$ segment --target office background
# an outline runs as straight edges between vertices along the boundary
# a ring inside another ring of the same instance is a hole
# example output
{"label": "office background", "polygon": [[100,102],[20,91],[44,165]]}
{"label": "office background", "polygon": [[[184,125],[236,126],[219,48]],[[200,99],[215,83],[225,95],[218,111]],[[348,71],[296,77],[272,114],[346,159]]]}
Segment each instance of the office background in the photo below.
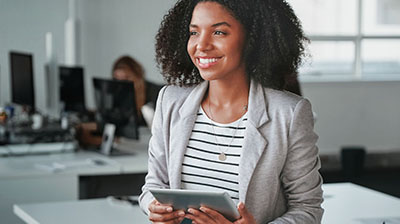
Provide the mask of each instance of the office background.
{"label": "office background", "polygon": [[[346,181],[340,172],[340,149],[346,146],[364,146],[369,155],[374,155],[367,159],[367,163],[372,161],[378,164],[365,175],[354,182],[394,195],[400,196],[399,188],[400,130],[400,70],[396,76],[382,78],[378,73],[374,79],[341,79],[305,78],[300,74],[301,88],[304,96],[312,102],[317,121],[315,129],[320,137],[318,144],[321,154],[324,178],[326,182]],[[86,106],[90,109],[95,108],[92,77],[111,78],[111,68],[115,59],[124,54],[130,54],[145,67],[147,79],[157,83],[164,83],[154,59],[154,38],[163,15],[174,4],[175,0],[76,0],[77,17],[79,24],[78,53],[79,57],[78,65],[84,66]],[[36,104],[40,111],[46,113],[46,82],[44,66],[46,62],[46,33],[51,32],[53,36],[54,50],[59,65],[65,64],[65,23],[68,17],[68,0],[0,0],[0,107],[11,101],[9,58],[9,51],[19,51],[33,54]],[[99,173],[117,175],[122,170],[122,174],[141,173],[145,171],[136,168],[142,157],[133,157],[128,159],[122,158],[119,165],[95,169],[91,167],[75,171],[66,170],[67,174],[73,173],[73,177],[66,175],[48,175],[53,177],[42,187],[42,179],[37,179],[36,170],[27,169],[20,172],[10,169],[2,172],[4,183],[13,182],[15,177],[23,176],[33,171],[32,176],[19,185],[25,194],[17,195],[18,203],[37,202],[41,196],[26,190],[24,184],[30,184],[37,187],[28,190],[34,192],[49,188],[47,199],[58,201],[76,199],[80,191],[74,187],[79,181],[76,176],[91,178]],[[10,168],[15,168],[14,160],[23,163],[16,157],[3,157],[2,164],[11,164]],[[92,155],[61,155],[60,160],[92,157]],[[360,0],[322,0],[326,2],[355,2]],[[334,156],[333,168],[328,166]],[[53,186],[66,185],[50,191]],[[16,203],[9,198],[9,204]],[[10,217],[17,219],[10,211]],[[374,0],[361,0],[369,3]],[[393,51],[400,51],[393,46]],[[8,189],[14,190],[13,184]],[[387,2],[392,0],[377,0]],[[140,148],[146,148],[144,143]],[[146,155],[145,149],[141,154]]]}
{"label": "office background", "polygon": [[[310,99],[317,115],[316,132],[320,135],[319,145],[321,154],[337,154],[343,145],[363,145],[369,150],[391,150],[400,148],[400,102],[398,98],[400,94],[400,76],[395,80],[380,81],[363,80],[341,81],[306,81],[301,83],[304,96]],[[149,0],[145,1],[135,0],[118,0],[117,2],[105,0],[85,0],[77,2],[77,18],[79,22],[79,44],[80,64],[85,67],[86,100],[88,108],[94,108],[93,90],[91,83],[91,77],[110,77],[112,63],[119,56],[123,54],[129,54],[136,58],[145,67],[147,79],[159,83],[163,82],[154,60],[154,38],[163,14],[174,4],[175,0]],[[0,0],[0,106],[10,101],[9,50],[34,53],[34,67],[36,102],[39,109],[45,110],[45,78],[44,74],[45,52],[45,32],[52,32],[57,60],[61,65],[65,61],[64,38],[64,24],[68,16],[68,0],[38,0],[34,1],[20,0],[13,1],[7,0]]]}

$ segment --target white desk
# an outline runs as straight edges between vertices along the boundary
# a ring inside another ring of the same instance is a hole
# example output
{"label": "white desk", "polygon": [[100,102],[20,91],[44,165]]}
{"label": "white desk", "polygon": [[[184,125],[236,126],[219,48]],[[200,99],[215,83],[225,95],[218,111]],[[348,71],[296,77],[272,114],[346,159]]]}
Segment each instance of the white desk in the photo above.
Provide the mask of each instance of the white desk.
{"label": "white desk", "polygon": [[322,206],[325,210],[325,213],[322,220],[322,223],[331,224],[345,224],[349,223],[362,224],[381,224],[385,221],[386,224],[400,224],[400,199],[380,192],[376,191],[357,185],[349,183],[339,183],[335,184],[323,184],[324,196],[324,202]]}
{"label": "white desk", "polygon": [[[134,143],[129,146],[136,153],[131,156],[113,157],[109,157],[93,152],[80,151],[76,153],[65,153],[45,155],[36,155],[9,157],[0,157],[0,223],[23,223],[13,213],[13,204],[32,203],[79,200],[79,176],[86,175],[114,175],[129,173],[134,174],[147,172],[147,144],[149,136],[141,138],[139,142]],[[81,162],[90,159],[98,159],[106,162],[105,165],[100,165],[90,164],[86,165],[69,167],[59,170],[43,169],[43,165],[50,165],[54,162],[67,163]]]}
{"label": "white desk", "polygon": [[[350,183],[342,183],[338,184],[323,184],[325,200],[323,204],[325,211],[322,222],[324,224],[382,224],[384,220],[388,224],[396,224],[400,223],[400,199]],[[136,223],[134,224],[148,223],[147,218],[141,211],[138,206],[122,206],[111,203],[106,199],[95,199],[78,201],[45,203],[37,204],[20,204],[14,206],[14,213],[28,224],[51,224],[55,223],[62,224],[83,224],[94,223],[98,224],[119,223]]]}
{"label": "white desk", "polygon": [[30,224],[72,224],[92,224],[108,224],[112,223],[123,224],[134,224],[149,223],[147,216],[144,215],[138,206],[130,206],[111,203],[110,200],[104,199],[93,199],[89,200],[74,201],[62,202],[58,202],[35,204],[14,205],[14,213],[27,223]]}

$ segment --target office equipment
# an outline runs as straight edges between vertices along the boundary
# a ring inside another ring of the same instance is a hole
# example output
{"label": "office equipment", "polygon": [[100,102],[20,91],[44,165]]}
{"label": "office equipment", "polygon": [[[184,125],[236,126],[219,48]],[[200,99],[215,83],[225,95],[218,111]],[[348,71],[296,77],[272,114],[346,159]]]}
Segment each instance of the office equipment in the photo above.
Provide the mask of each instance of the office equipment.
{"label": "office equipment", "polygon": [[[326,224],[336,224],[340,223],[353,224],[371,223],[366,221],[374,221],[373,223],[399,223],[400,217],[400,199],[357,185],[349,183],[339,183],[335,184],[323,184],[324,194],[324,201],[322,206],[325,210],[321,223]],[[139,206],[119,206],[111,203],[106,199],[91,199],[89,200],[41,203],[31,204],[20,204],[14,205],[14,213],[28,224],[50,224],[55,223],[62,224],[73,223],[77,224],[90,223],[104,224],[109,223],[132,223],[132,219],[136,224],[149,223],[148,218],[141,210]]]}
{"label": "office equipment", "polygon": [[71,67],[59,66],[59,74],[60,88],[59,90],[61,106],[61,112],[77,112],[82,113],[86,111],[85,103],[84,80],[84,71],[82,67]]}
{"label": "office equipment", "polygon": [[34,129],[28,125],[28,127],[24,126],[17,126],[13,127],[8,130],[9,134],[9,144],[24,144],[39,143],[62,142],[74,141],[75,139],[71,130],[62,128],[59,123],[51,123],[44,125],[38,129]]}
{"label": "office equipment", "polygon": [[205,206],[220,212],[224,216],[231,221],[237,220],[240,216],[235,204],[234,203],[227,192],[221,192],[201,191],[191,190],[169,189],[151,189],[149,190],[158,201],[163,204],[171,204],[176,211],[181,209],[185,211],[189,208],[194,208],[198,209],[202,206]]}
{"label": "office equipment", "polygon": [[36,154],[53,153],[70,152],[76,150],[78,146],[73,133],[73,130],[69,129],[63,129],[59,123],[50,123],[46,121],[45,125],[44,125],[39,128],[17,124],[18,125],[11,125],[8,127],[5,141],[6,145],[0,146],[0,156],[10,156],[23,155]]}
{"label": "office equipment", "polygon": [[71,152],[75,151],[77,147],[77,143],[72,141],[68,141],[70,142],[58,142],[44,143],[22,144],[12,144],[0,146],[0,156],[8,156],[31,155],[46,154]]}
{"label": "office equipment", "polygon": [[34,79],[33,74],[33,58],[32,54],[14,52],[10,52],[10,60],[11,80],[12,98],[12,102],[18,104],[25,106],[29,112],[33,112],[35,109]]}
{"label": "office equipment", "polygon": [[112,150],[113,144],[114,139],[115,129],[116,128],[114,124],[106,124],[104,128],[102,140],[101,149],[100,148],[101,153],[106,155],[110,155]]}
{"label": "office equipment", "polygon": [[100,133],[103,132],[105,124],[110,123],[116,125],[116,130],[115,135],[135,139],[139,139],[138,124],[138,119],[135,98],[134,86],[132,82],[128,81],[110,80],[105,79],[93,78],[93,83],[95,91],[95,100],[97,108],[96,119]]}
{"label": "office equipment", "polygon": [[53,35],[50,31],[45,34],[45,49],[46,55],[45,70],[46,104],[47,108],[46,113],[51,116],[57,118],[60,116],[59,87],[59,79],[57,63],[58,63],[53,39]]}

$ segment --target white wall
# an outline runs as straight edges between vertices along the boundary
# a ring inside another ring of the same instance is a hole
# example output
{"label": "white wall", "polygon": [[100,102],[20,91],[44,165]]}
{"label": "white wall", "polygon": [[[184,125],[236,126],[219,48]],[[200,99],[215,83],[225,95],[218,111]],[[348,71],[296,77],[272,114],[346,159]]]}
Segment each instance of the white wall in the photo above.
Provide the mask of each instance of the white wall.
{"label": "white wall", "polygon": [[36,105],[40,111],[45,109],[44,67],[45,61],[45,36],[46,32],[52,32],[55,45],[55,51],[60,61],[63,61],[64,53],[64,22],[67,17],[67,0],[37,0],[33,1],[27,0],[0,0],[0,105],[10,101],[11,97],[9,61],[9,51],[13,50],[31,53],[33,54],[35,80],[34,81]]}
{"label": "white wall", "polygon": [[[372,150],[400,149],[400,82],[336,82],[332,83],[302,83],[303,94],[311,100],[314,109],[318,116],[316,130],[320,137],[319,143],[321,154],[337,153],[342,145],[363,145]],[[144,65],[148,79],[160,83],[162,78],[154,63],[154,38],[162,17],[169,8],[174,4],[175,0],[118,0],[114,1],[104,0],[78,0],[78,16],[81,23],[81,58],[85,68],[86,78],[86,97],[89,107],[94,107],[91,79],[93,76],[104,77],[111,77],[110,71],[113,61],[123,54],[130,54]],[[44,106],[44,82],[43,69],[45,53],[44,42],[44,33],[51,30],[54,34],[59,61],[63,62],[64,54],[63,43],[64,23],[67,16],[67,1],[37,0],[33,1],[23,0],[0,0],[0,64],[1,68],[0,83],[0,104],[8,102],[10,97],[9,90],[8,49],[13,49],[33,52],[35,54],[36,98],[40,106]]]}
{"label": "white wall", "polygon": [[111,77],[111,69],[114,61],[120,56],[127,54],[132,56],[143,65],[146,73],[146,79],[162,84],[163,80],[156,66],[155,59],[155,50],[154,46],[156,34],[163,16],[174,3],[174,0],[119,0],[115,1],[103,0],[86,0],[84,1],[79,1],[79,15],[81,23],[82,39],[82,61],[85,66],[87,101],[90,108],[94,107],[92,87],[92,77]]}
{"label": "white wall", "polygon": [[320,137],[319,142],[320,152],[324,154],[330,154],[339,152],[341,146],[348,145],[361,145],[372,151],[379,150],[390,150],[395,149],[400,150],[400,81],[393,82],[341,82],[319,83],[302,83],[303,95],[310,100],[317,115],[317,120],[315,129]]}

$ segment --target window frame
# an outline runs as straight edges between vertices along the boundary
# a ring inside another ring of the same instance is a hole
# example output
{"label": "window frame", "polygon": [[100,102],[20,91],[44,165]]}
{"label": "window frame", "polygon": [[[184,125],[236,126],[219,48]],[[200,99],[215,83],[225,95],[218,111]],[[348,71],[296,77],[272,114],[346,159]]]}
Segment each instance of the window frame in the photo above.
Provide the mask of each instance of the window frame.
{"label": "window frame", "polygon": [[341,42],[348,41],[353,42],[355,50],[354,56],[352,73],[344,75],[335,74],[335,75],[323,73],[322,71],[322,75],[316,76],[299,73],[299,77],[301,81],[310,82],[321,82],[350,81],[400,81],[400,73],[395,75],[391,74],[369,75],[363,74],[362,69],[362,44],[363,40],[400,40],[400,35],[367,35],[363,34],[362,26],[363,24],[363,0],[357,0],[357,8],[356,6],[357,14],[356,18],[357,20],[357,29],[355,35],[306,35],[311,42],[316,41],[320,42],[329,41]]}

